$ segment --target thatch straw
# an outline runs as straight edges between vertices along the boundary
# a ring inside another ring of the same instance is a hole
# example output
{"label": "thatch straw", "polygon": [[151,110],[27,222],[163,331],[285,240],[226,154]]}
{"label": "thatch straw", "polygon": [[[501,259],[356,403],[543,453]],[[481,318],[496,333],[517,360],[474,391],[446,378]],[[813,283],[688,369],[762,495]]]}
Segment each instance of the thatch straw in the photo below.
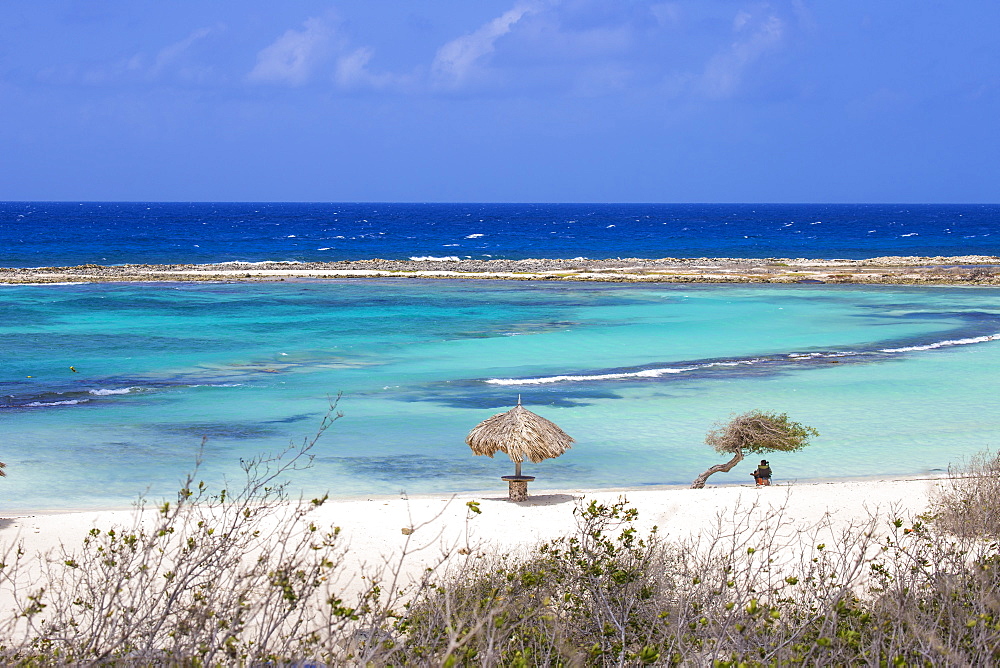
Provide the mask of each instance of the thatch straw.
{"label": "thatch straw", "polygon": [[519,463],[527,459],[537,464],[545,459],[557,457],[570,448],[574,440],[552,422],[524,408],[519,403],[512,410],[488,418],[472,429],[465,441],[475,454],[493,457],[497,450],[508,454],[513,462]]}

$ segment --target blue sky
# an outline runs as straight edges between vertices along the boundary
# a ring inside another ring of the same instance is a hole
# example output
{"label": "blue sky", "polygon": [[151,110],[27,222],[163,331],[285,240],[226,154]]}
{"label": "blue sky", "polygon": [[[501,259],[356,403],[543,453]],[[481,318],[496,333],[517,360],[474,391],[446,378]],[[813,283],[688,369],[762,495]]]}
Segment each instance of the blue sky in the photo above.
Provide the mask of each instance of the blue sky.
{"label": "blue sky", "polygon": [[633,0],[358,0],[336,2],[253,0],[8,0],[0,5],[0,200],[656,202],[1000,202],[1000,4],[996,0],[840,2],[707,0],[652,2]]}

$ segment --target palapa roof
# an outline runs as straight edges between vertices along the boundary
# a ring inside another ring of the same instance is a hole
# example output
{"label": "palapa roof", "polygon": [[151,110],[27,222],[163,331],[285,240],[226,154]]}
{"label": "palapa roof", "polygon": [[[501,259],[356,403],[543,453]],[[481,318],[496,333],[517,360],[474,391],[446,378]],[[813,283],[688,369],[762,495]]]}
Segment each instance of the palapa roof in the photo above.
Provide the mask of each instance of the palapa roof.
{"label": "palapa roof", "polygon": [[507,453],[515,463],[528,459],[537,464],[545,459],[557,457],[570,448],[574,440],[552,422],[524,408],[519,402],[512,410],[489,417],[472,429],[465,441],[476,455],[486,455],[492,458],[497,451]]}

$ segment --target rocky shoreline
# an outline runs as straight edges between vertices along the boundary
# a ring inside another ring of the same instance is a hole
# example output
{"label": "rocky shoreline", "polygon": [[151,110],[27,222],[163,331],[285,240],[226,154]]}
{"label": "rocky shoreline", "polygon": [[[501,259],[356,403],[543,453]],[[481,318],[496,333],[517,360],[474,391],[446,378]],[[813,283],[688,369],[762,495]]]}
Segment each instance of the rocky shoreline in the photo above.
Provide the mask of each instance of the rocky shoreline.
{"label": "rocky shoreline", "polygon": [[234,282],[345,278],[420,278],[526,280],[556,280],[657,283],[779,283],[894,284],[939,285],[1000,285],[1000,256],[969,255],[946,257],[889,256],[861,260],[785,258],[668,258],[652,259],[630,258],[601,259],[451,260],[387,260],[379,259],[333,262],[282,262],[152,265],[84,265],[68,267],[0,268],[0,284],[27,284],[78,282],[130,282],[217,281]]}

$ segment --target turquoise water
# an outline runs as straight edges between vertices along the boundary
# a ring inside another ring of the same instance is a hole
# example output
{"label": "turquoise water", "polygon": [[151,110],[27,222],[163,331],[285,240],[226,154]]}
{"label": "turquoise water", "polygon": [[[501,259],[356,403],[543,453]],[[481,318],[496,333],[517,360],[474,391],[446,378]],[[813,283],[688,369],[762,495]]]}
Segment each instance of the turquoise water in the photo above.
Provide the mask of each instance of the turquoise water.
{"label": "turquoise water", "polygon": [[[463,438],[476,423],[518,401],[562,426],[578,443],[561,458],[524,466],[538,489],[683,484],[720,459],[702,440],[716,421],[752,408],[782,411],[821,430],[813,445],[799,453],[769,457],[779,480],[928,472],[985,448],[1000,448],[1000,289],[816,286],[662,286],[559,283],[388,280],[287,282],[270,284],[133,284],[0,287],[0,459],[8,463],[8,477],[0,482],[0,509],[126,505],[144,491],[154,498],[173,492],[206,438],[203,474],[214,483],[239,474],[239,460],[312,435],[331,397],[342,391],[343,418],[320,441],[314,468],[295,477],[296,492],[347,495],[502,490],[498,476],[511,472],[510,460],[473,457]],[[711,483],[746,483],[756,461],[748,461]]]}

